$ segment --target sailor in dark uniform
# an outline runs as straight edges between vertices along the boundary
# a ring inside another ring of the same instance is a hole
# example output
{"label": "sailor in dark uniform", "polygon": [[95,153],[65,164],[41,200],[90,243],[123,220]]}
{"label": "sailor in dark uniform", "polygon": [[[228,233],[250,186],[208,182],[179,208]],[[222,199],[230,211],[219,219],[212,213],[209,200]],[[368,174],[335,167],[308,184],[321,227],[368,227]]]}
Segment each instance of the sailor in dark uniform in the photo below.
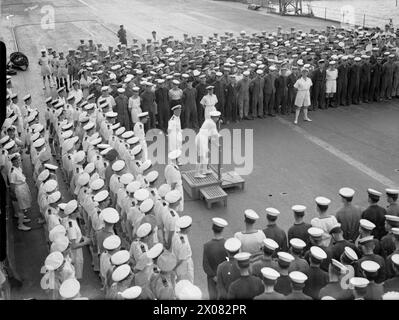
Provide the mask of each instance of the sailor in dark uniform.
{"label": "sailor in dark uniform", "polygon": [[386,269],[387,273],[386,275],[387,279],[394,277],[394,273],[393,266],[391,260],[392,256],[395,254],[399,254],[399,228],[392,228],[391,231],[394,237],[394,240],[395,248],[394,252],[385,259],[386,265]]}
{"label": "sailor in dark uniform", "polygon": [[307,247],[309,246],[309,238],[308,229],[312,226],[308,223],[305,223],[303,220],[305,213],[306,207],[302,205],[295,205],[291,208],[294,213],[294,218],[295,220],[294,225],[291,226],[288,231],[288,241],[289,241],[294,238],[296,238],[300,239],[306,243]]}
{"label": "sailor in dark uniform", "polygon": [[330,247],[331,257],[337,260],[339,260],[346,247],[349,247],[355,250],[356,246],[352,243],[347,240],[344,239],[343,235],[343,231],[340,223],[335,224],[337,225],[332,226],[329,233],[331,234],[332,244]]}
{"label": "sailor in dark uniform", "polygon": [[266,214],[267,212],[266,218],[268,223],[266,228],[263,231],[266,237],[266,238],[270,238],[277,242],[281,251],[288,251],[288,247],[287,238],[285,231],[281,229],[281,228],[277,226],[277,220],[278,216],[280,213],[277,209],[273,208],[266,208]]}
{"label": "sailor in dark uniform", "polygon": [[389,203],[386,210],[388,215],[392,215],[397,216],[399,217],[399,205],[397,202],[398,197],[399,193],[399,190],[395,189],[386,189],[387,202]]}
{"label": "sailor in dark uniform", "polygon": [[309,265],[307,261],[303,258],[303,253],[305,246],[306,248],[306,243],[300,239],[296,238],[294,238],[290,240],[290,252],[294,258],[294,261],[290,264],[289,271],[289,272],[296,271],[300,271],[303,273],[308,274],[309,270]]}
{"label": "sailor in dark uniform", "polygon": [[210,300],[214,300],[217,299],[217,289],[216,285],[217,281],[217,275],[216,277],[217,269],[218,265],[226,260],[227,254],[224,246],[225,244],[225,240],[222,235],[223,230],[228,224],[224,219],[218,218],[212,218],[212,230],[214,235],[213,239],[204,244],[203,253],[203,267],[204,271],[207,275],[208,291]]}
{"label": "sailor in dark uniform", "polygon": [[385,220],[386,210],[377,204],[382,194],[382,193],[376,190],[370,188],[367,190],[368,194],[368,199],[370,206],[362,212],[361,219],[366,219],[374,223],[376,227],[373,231],[372,235],[376,237],[379,241],[385,234],[384,224]]}
{"label": "sailor in dark uniform", "polygon": [[387,215],[385,217],[385,229],[388,233],[384,236],[383,236],[380,242],[381,248],[381,255],[384,259],[385,258],[392,254],[395,250],[394,236],[392,232],[392,228],[398,228],[399,226],[399,216]]}
{"label": "sailor in dark uniform", "polygon": [[383,284],[381,283],[378,284],[374,281],[377,279],[378,275],[378,271],[381,267],[378,263],[374,261],[367,260],[362,262],[360,266],[363,274],[365,278],[369,279],[369,284],[367,287],[367,292],[365,296],[366,301],[367,300],[381,300],[384,293]]}
{"label": "sailor in dark uniform", "polygon": [[240,277],[240,270],[238,266],[237,262],[234,257],[239,251],[241,247],[241,242],[236,238],[231,238],[226,240],[224,246],[226,250],[228,255],[227,260],[218,265],[216,275],[217,273],[217,282],[216,284],[217,288],[218,300],[226,300],[229,288],[231,284]]}
{"label": "sailor in dark uniform", "polygon": [[329,277],[327,272],[322,270],[320,267],[321,262],[327,258],[327,255],[324,250],[316,246],[310,247],[310,266],[309,270],[307,274],[308,278],[305,285],[303,292],[307,295],[314,299],[319,299],[319,295],[320,289],[324,287],[329,281]]}
{"label": "sailor in dark uniform", "polygon": [[350,188],[344,187],[339,190],[339,194],[343,203],[343,207],[336,213],[336,217],[337,221],[341,224],[341,228],[343,232],[343,238],[350,241],[354,241],[358,235],[359,231],[359,223],[361,216],[361,211],[360,207],[353,205],[352,202],[355,191]]}
{"label": "sailor in dark uniform", "polygon": [[375,242],[373,240],[373,236],[366,236],[368,237],[364,237],[359,240],[359,244],[363,254],[361,259],[359,259],[358,263],[360,266],[362,262],[365,261],[369,260],[377,262],[381,267],[378,271],[378,275],[376,280],[377,284],[383,282],[386,278],[386,272],[385,261],[381,256],[374,253],[373,251],[375,246]]}
{"label": "sailor in dark uniform", "polygon": [[251,275],[249,271],[251,254],[246,252],[240,252],[234,256],[237,261],[238,265],[240,269],[240,277],[231,284],[228,291],[228,299],[233,300],[241,299],[244,300],[250,300],[264,292],[264,286],[262,280],[255,276]]}
{"label": "sailor in dark uniform", "polygon": [[278,267],[277,261],[273,258],[274,254],[278,248],[279,247],[277,243],[272,239],[268,238],[263,240],[263,244],[262,248],[263,254],[260,258],[253,262],[250,270],[252,275],[254,275],[262,279],[263,277],[261,270],[262,268],[267,267],[277,269]]}
{"label": "sailor in dark uniform", "polygon": [[391,256],[391,261],[393,268],[394,273],[394,277],[385,281],[383,285],[384,287],[384,293],[392,291],[399,292],[399,254],[395,254]]}
{"label": "sailor in dark uniform", "polygon": [[289,272],[288,272],[290,265],[294,260],[294,257],[290,254],[286,252],[281,251],[279,252],[278,253],[278,267],[277,271],[280,273],[280,276],[276,283],[275,287],[275,291],[280,293],[286,296],[292,292],[291,283],[289,276]]}
{"label": "sailor in dark uniform", "polygon": [[367,294],[367,288],[369,284],[369,280],[365,279],[367,278],[359,277],[353,277],[350,281],[350,283],[352,287],[352,293],[355,301],[356,300],[365,300],[365,298]]}
{"label": "sailor in dark uniform", "polygon": [[308,279],[308,277],[303,273],[299,271],[294,271],[289,273],[289,277],[291,281],[292,291],[289,295],[286,296],[287,300],[313,300],[311,297],[303,293],[303,290],[305,286],[305,283]]}
{"label": "sailor in dark uniform", "polygon": [[255,297],[254,300],[285,300],[286,298],[283,294],[279,293],[274,290],[274,287],[278,278],[280,277],[280,274],[274,269],[269,267],[265,267],[261,269],[261,271],[263,278],[264,288],[264,292],[261,294]]}

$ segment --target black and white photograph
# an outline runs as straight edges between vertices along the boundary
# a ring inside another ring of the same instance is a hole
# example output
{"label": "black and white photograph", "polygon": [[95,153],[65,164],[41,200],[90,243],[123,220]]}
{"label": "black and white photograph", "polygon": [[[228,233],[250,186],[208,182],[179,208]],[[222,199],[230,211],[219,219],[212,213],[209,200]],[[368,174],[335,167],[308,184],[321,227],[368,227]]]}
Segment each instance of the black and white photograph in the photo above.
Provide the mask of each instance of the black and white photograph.
{"label": "black and white photograph", "polygon": [[[0,181],[0,300],[15,301],[116,300],[129,306],[124,300],[141,300],[134,312],[144,308],[157,319],[217,315],[243,319],[257,307],[270,306],[258,300],[285,300],[278,308],[290,309],[291,300],[399,300],[399,0],[0,0],[0,40],[5,46],[1,72]],[[343,312],[331,305],[332,312]]]}

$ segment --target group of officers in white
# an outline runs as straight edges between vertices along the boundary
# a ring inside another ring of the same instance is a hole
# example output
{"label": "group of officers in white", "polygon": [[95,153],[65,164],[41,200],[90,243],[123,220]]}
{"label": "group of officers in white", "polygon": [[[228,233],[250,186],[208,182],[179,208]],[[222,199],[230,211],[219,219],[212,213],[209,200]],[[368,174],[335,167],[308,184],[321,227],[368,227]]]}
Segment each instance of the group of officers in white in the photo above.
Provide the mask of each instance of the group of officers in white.
{"label": "group of officers in white", "polygon": [[[32,166],[33,180],[37,188],[37,202],[42,217],[37,221],[45,226],[50,252],[44,262],[41,285],[51,299],[83,299],[80,294],[80,281],[83,276],[83,265],[89,263],[83,256],[83,247],[88,246],[92,258],[91,265],[100,276],[105,297],[111,299],[131,298],[150,299],[201,299],[201,291],[194,284],[194,272],[191,248],[188,235],[192,221],[191,217],[183,215],[184,203],[181,175],[177,162],[181,154],[181,144],[173,143],[180,128],[178,116],[172,116],[169,134],[174,140],[169,142],[168,163],[164,170],[164,177],[160,179],[158,171],[151,169],[152,163],[147,154],[144,125],[148,119],[148,112],[139,113],[133,131],[129,131],[116,122],[117,113],[113,112],[107,94],[96,101],[91,93],[86,99],[78,98],[71,92],[68,97],[64,86],[57,91],[57,98],[50,97],[45,100],[46,106],[37,106],[30,94],[23,97],[24,105],[18,106],[18,94],[9,90],[7,97],[7,119],[3,126],[1,136],[1,171],[8,182],[12,192],[19,231],[30,231],[29,211],[32,207],[31,192],[22,169],[21,156],[25,153]],[[212,114],[215,129],[219,113],[215,110]],[[158,181],[164,178],[165,182],[156,187]],[[69,192],[60,189],[65,184]],[[173,111],[181,107],[174,106]]]}

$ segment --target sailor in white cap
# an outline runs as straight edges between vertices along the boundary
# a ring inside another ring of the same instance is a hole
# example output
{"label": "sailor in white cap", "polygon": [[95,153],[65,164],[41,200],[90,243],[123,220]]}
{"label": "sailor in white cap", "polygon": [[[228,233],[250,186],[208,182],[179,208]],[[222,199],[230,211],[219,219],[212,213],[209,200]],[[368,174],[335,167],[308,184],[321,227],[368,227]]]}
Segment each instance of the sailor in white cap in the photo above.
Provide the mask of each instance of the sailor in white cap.
{"label": "sailor in white cap", "polygon": [[266,237],[262,230],[258,230],[255,228],[255,224],[259,217],[255,211],[251,209],[245,209],[244,214],[245,230],[241,232],[236,232],[234,236],[241,241],[242,245],[242,251],[248,252],[251,254],[259,253],[260,250],[263,244],[263,240],[267,238]]}
{"label": "sailor in white cap", "polygon": [[123,298],[117,293],[123,291],[131,287],[134,283],[134,275],[132,271],[130,266],[126,263],[116,267],[113,271],[111,276],[112,280],[112,284],[107,292],[106,299],[119,300]]}
{"label": "sailor in white cap", "polygon": [[319,294],[319,298],[326,296],[330,296],[338,300],[352,300],[353,296],[351,290],[346,286],[342,286],[342,280],[346,275],[348,270],[343,264],[336,260],[332,258],[329,268],[329,283],[321,289]]}
{"label": "sailor in white cap", "polygon": [[386,278],[386,271],[387,269],[385,265],[385,261],[383,257],[378,254],[374,253],[375,248],[375,244],[376,244],[374,236],[370,235],[368,236],[362,237],[359,241],[359,246],[361,250],[362,256],[358,261],[358,265],[361,265],[362,262],[367,260],[371,260],[376,262],[382,267],[378,270],[378,274],[375,282],[379,283],[385,280]]}
{"label": "sailor in white cap", "polygon": [[388,215],[399,216],[399,205],[397,202],[398,197],[399,193],[399,189],[395,189],[389,188],[385,190],[388,205],[386,210]]}
{"label": "sailor in white cap", "polygon": [[228,226],[227,221],[221,218],[216,217],[212,219],[212,226],[213,238],[204,244],[203,251],[203,256],[202,263],[204,271],[207,276],[207,281],[209,297],[210,300],[217,300],[217,290],[216,286],[217,280],[217,269],[219,264],[226,260],[227,254],[224,246],[225,244],[225,240],[222,233],[223,233],[224,228]]}
{"label": "sailor in white cap", "polygon": [[176,221],[176,225],[180,230],[175,232],[172,238],[171,246],[171,250],[175,255],[177,259],[177,265],[175,270],[177,277],[177,281],[184,279],[186,279],[194,283],[194,265],[193,263],[191,247],[188,236],[192,222],[192,218],[186,215],[181,217]]}
{"label": "sailor in white cap", "polygon": [[290,254],[288,252],[280,251],[277,254],[277,261],[278,265],[276,269],[280,274],[280,276],[276,283],[275,288],[276,292],[286,295],[291,294],[292,290],[289,277],[289,271],[290,264],[294,261],[294,257]]}
{"label": "sailor in white cap", "polygon": [[166,180],[166,183],[170,185],[171,190],[178,190],[183,198],[180,201],[179,206],[175,209],[179,212],[183,212],[184,208],[184,192],[183,188],[182,179],[179,167],[177,164],[177,162],[181,154],[181,149],[176,149],[169,152],[168,156],[169,160],[169,164],[165,167],[164,172],[164,176]]}
{"label": "sailor in white cap", "polygon": [[369,280],[365,278],[361,277],[354,277],[350,279],[350,283],[352,287],[352,291],[354,298],[354,300],[366,300],[365,298],[367,294],[369,282]]}
{"label": "sailor in white cap", "polygon": [[209,113],[210,118],[205,120],[196,136],[195,141],[197,152],[197,157],[199,158],[199,162],[197,164],[195,178],[205,178],[205,175],[213,173],[208,167],[208,154],[209,148],[208,144],[210,139],[216,142],[216,145],[220,145],[218,140],[220,136],[218,132],[217,124],[222,113],[216,110]]}
{"label": "sailor in white cap", "polygon": [[251,264],[251,274],[255,275],[261,279],[263,278],[262,274],[261,269],[265,267],[268,267],[276,269],[278,268],[278,264],[274,258],[274,256],[279,247],[279,246],[275,240],[269,238],[263,239],[262,249],[264,255],[260,256],[258,254],[254,254],[251,259],[252,263]]}
{"label": "sailor in white cap", "polygon": [[384,285],[383,283],[384,288],[384,292],[388,292],[392,291],[399,292],[399,253],[395,253],[390,256],[389,264],[390,263],[391,263],[392,269],[392,277],[389,279],[385,280]]}
{"label": "sailor in white cap", "polygon": [[264,292],[264,288],[263,281],[259,278],[255,276],[250,274],[250,260],[251,254],[247,252],[239,252],[234,257],[240,270],[240,277],[230,284],[228,291],[228,299],[232,300],[239,299],[252,299]]}
{"label": "sailor in white cap", "polygon": [[[359,224],[359,235],[354,242],[356,246],[360,248],[361,239],[366,238],[372,236],[374,229],[375,231],[376,226],[374,223],[366,219],[360,219]],[[374,247],[373,252],[376,254],[380,255],[381,253],[381,248],[380,241],[373,236],[372,242],[373,242]]]}
{"label": "sailor in white cap", "polygon": [[112,205],[116,205],[116,195],[118,191],[122,186],[121,181],[120,183],[120,178],[123,174],[127,172],[126,163],[122,160],[116,160],[112,165],[113,174],[112,175],[109,182],[109,187]]}
{"label": "sailor in white cap", "polygon": [[376,225],[376,226],[372,233],[379,241],[386,233],[384,225],[385,223],[385,215],[387,214],[386,210],[382,207],[377,204],[379,200],[382,195],[382,193],[374,189],[370,188],[367,190],[368,196],[369,207],[362,212],[361,218],[366,219],[370,221]]}
{"label": "sailor in white cap", "polygon": [[344,239],[351,241],[355,241],[358,235],[359,229],[359,223],[361,216],[361,211],[360,207],[352,204],[352,202],[355,192],[352,188],[344,187],[339,190],[339,194],[342,200],[343,206],[336,214],[336,219],[341,225],[342,230]]}
{"label": "sailor in white cap", "polygon": [[137,124],[136,122],[133,129],[135,136],[139,138],[140,140],[140,144],[142,147],[143,156],[142,157],[142,161],[146,161],[148,158],[148,152],[146,139],[145,134],[145,126],[144,126],[147,122],[149,118],[149,112],[142,112],[142,113],[137,114],[138,120]]}
{"label": "sailor in white cap", "polygon": [[266,237],[266,238],[270,238],[274,240],[278,243],[279,247],[280,250],[284,251],[288,251],[287,235],[286,234],[284,230],[280,228],[277,224],[277,220],[280,213],[277,209],[273,208],[266,208],[265,211],[266,211],[266,215],[267,225],[265,229],[263,231]]}
{"label": "sailor in white cap", "polygon": [[268,267],[264,267],[261,269],[261,273],[264,286],[264,291],[262,294],[255,297],[254,300],[284,300],[286,299],[284,295],[275,291],[274,288],[275,285],[277,280],[280,276],[280,275],[274,268]]}
{"label": "sailor in white cap", "polygon": [[225,261],[219,264],[217,268],[217,300],[226,300],[229,288],[231,283],[232,283],[240,277],[240,270],[234,257],[240,250],[241,246],[241,242],[236,238],[230,238],[225,241],[224,247],[226,250],[228,256]]}
{"label": "sailor in white cap", "polygon": [[49,83],[49,87],[53,89],[54,85],[51,75],[51,69],[49,57],[47,56],[45,48],[41,50],[41,55],[38,60],[38,64],[40,65],[41,74],[43,83],[43,90],[47,89],[46,88],[46,78],[47,78]]}
{"label": "sailor in white cap", "polygon": [[308,121],[308,122],[312,121],[308,116],[308,109],[311,105],[310,90],[313,85],[312,80],[308,76],[309,72],[309,68],[301,68],[301,77],[295,82],[294,87],[297,91],[296,97],[294,103],[296,108],[295,113],[295,117],[294,124],[297,124],[300,112],[303,107],[303,113],[304,121]]}
{"label": "sailor in white cap", "polygon": [[83,268],[84,264],[83,249],[81,249],[85,246],[90,245],[91,241],[88,237],[83,236],[77,220],[79,213],[79,209],[78,204],[76,200],[70,200],[67,204],[64,210],[64,214],[68,217],[67,218],[64,223],[64,227],[66,228],[68,237],[71,244],[71,254],[72,262],[75,268],[76,279],[81,279],[83,275]]}
{"label": "sailor in white cap", "polygon": [[101,214],[102,219],[104,222],[104,226],[100,230],[96,232],[96,238],[98,246],[98,254],[100,255],[106,250],[103,246],[103,244],[104,240],[110,236],[115,234],[114,232],[114,228],[115,224],[119,221],[119,214],[117,210],[109,207],[102,210],[100,216]]}
{"label": "sailor in white cap", "polygon": [[320,299],[319,298],[319,290],[329,283],[329,279],[328,273],[320,268],[322,261],[327,259],[327,255],[324,250],[316,246],[312,246],[309,251],[309,261],[310,267],[307,274],[308,278],[304,289],[304,293],[309,296],[316,300]]}
{"label": "sailor in white cap", "polygon": [[306,274],[308,274],[309,270],[309,263],[303,258],[304,250],[306,246],[306,243],[302,240],[298,238],[292,238],[289,243],[290,247],[290,252],[294,258],[294,261],[291,263],[289,268],[289,272],[296,271],[300,271]]}
{"label": "sailor in white cap", "polygon": [[55,251],[49,254],[46,258],[44,263],[43,272],[41,273],[45,273],[40,282],[41,287],[47,294],[51,300],[59,300],[59,289],[61,285],[64,280],[69,279],[62,274],[62,269],[64,262],[64,258],[61,252]]}
{"label": "sailor in white cap", "polygon": [[[316,246],[322,249],[327,254],[327,258],[322,261],[321,263],[321,267],[324,271],[328,271],[328,268],[331,260],[331,256],[330,252],[328,248],[322,245],[323,240],[324,230],[314,227],[312,227],[308,229],[309,238],[310,242],[310,246]],[[305,254],[304,256],[307,261],[310,262],[310,255],[311,253],[309,249]]]}
{"label": "sailor in white cap", "polygon": [[103,240],[102,245],[105,250],[100,256],[99,261],[100,259],[100,276],[102,281],[103,287],[107,293],[107,290],[111,284],[111,279],[113,268],[113,266],[111,262],[111,258],[113,254],[119,251],[121,244],[121,240],[119,236],[112,234]]}
{"label": "sailor in white cap", "polygon": [[289,295],[285,296],[287,300],[313,300],[311,297],[303,293],[304,288],[305,284],[308,279],[307,275],[305,273],[298,271],[293,271],[289,273],[289,277],[291,281],[292,291]]}
{"label": "sailor in white cap", "polygon": [[17,201],[18,219],[18,230],[25,231],[31,230],[32,229],[24,224],[30,222],[30,219],[26,218],[25,217],[31,207],[31,193],[24,174],[22,170],[20,154],[14,153],[9,156],[12,165],[8,175],[8,179],[10,184],[10,187],[13,192],[15,196]]}
{"label": "sailor in white cap", "polygon": [[378,275],[378,271],[381,267],[377,262],[369,260],[367,260],[362,262],[360,266],[362,275],[363,276],[369,281],[369,283],[367,287],[367,292],[365,296],[366,301],[367,300],[381,300],[383,293],[384,295],[384,291],[383,284],[381,283],[376,283],[375,280],[376,280]]}
{"label": "sailor in white cap", "polygon": [[203,96],[201,100],[200,99],[200,104],[204,109],[204,120],[211,119],[210,112],[212,111],[216,111],[216,104],[218,104],[218,100],[216,95],[213,92],[214,86],[208,86],[206,87],[207,91],[207,94]]}
{"label": "sailor in white cap", "polygon": [[145,256],[149,249],[152,245],[152,242],[149,246],[149,241],[150,237],[149,237],[152,231],[152,227],[150,223],[142,223],[137,230],[136,234],[137,238],[131,243],[130,250],[130,254],[133,267],[134,266]]}
{"label": "sailor in white cap", "polygon": [[288,242],[289,241],[294,238],[295,238],[299,239],[303,241],[308,245],[309,241],[309,235],[307,231],[311,226],[309,223],[304,222],[304,217],[306,209],[306,207],[302,205],[295,205],[291,208],[294,214],[294,224],[289,228],[287,234],[288,238]]}
{"label": "sailor in white cap", "polygon": [[395,234],[394,236],[395,229],[399,228],[399,216],[386,214],[388,215],[385,215],[385,229],[387,233],[385,236],[383,236],[380,242],[381,250],[381,254],[383,257],[387,257],[392,254],[395,250]]}
{"label": "sailor in white cap", "polygon": [[168,127],[167,131],[168,133],[168,148],[169,152],[176,150],[182,150],[182,140],[183,140],[181,124],[180,116],[182,111],[182,106],[180,104],[173,106],[171,109],[173,113],[173,114],[169,121],[168,122]]}
{"label": "sailor in white cap", "polygon": [[[153,272],[150,279],[149,285],[153,298],[159,300],[175,300],[175,284],[177,281],[175,272],[173,271],[176,267],[177,263],[177,259],[175,255],[168,251],[164,251],[158,255],[159,250],[154,254],[158,254],[156,260],[156,264],[158,268],[159,272]],[[150,257],[153,255],[149,253]],[[183,280],[190,281],[185,279]]]}
{"label": "sailor in white cap", "polygon": [[116,105],[115,99],[114,98],[109,92],[109,88],[108,86],[104,86],[102,87],[101,88],[101,95],[97,100],[97,104],[98,108],[100,106],[100,102],[99,102],[101,99],[106,101],[111,107],[113,109]]}
{"label": "sailor in white cap", "polygon": [[324,197],[320,196],[315,198],[316,205],[317,211],[319,216],[311,220],[311,226],[319,228],[324,231],[323,238],[321,245],[327,247],[329,246],[331,240],[331,236],[329,232],[332,226],[336,225],[337,223],[336,217],[327,213],[328,207],[332,200]]}

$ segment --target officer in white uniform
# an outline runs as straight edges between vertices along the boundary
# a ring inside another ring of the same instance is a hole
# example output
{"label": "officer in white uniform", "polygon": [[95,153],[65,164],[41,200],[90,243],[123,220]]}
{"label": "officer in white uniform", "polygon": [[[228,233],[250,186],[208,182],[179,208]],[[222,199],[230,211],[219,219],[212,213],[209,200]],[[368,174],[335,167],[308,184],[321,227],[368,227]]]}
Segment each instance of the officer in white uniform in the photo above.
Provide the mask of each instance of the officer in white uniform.
{"label": "officer in white uniform", "polygon": [[182,133],[180,116],[181,114],[181,110],[182,106],[180,105],[176,105],[172,107],[173,114],[168,123],[168,146],[169,152],[171,151],[178,150],[182,151],[182,139],[183,141]]}

